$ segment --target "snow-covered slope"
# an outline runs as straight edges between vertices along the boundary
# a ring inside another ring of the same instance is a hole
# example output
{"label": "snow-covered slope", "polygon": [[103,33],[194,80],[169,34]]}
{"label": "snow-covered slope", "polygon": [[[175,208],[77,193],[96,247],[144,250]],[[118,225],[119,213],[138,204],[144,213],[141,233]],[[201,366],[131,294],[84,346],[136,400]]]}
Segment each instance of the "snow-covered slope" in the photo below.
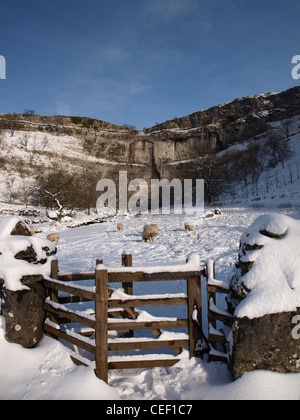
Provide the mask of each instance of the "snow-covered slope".
{"label": "snow-covered slope", "polygon": [[[224,186],[224,191],[217,200],[224,204],[229,205],[239,204],[260,207],[276,206],[281,207],[295,207],[299,206],[300,200],[300,117],[298,116],[291,119],[269,124],[270,128],[269,138],[273,136],[278,136],[289,151],[289,155],[285,158],[283,162],[278,162],[277,166],[269,169],[268,162],[270,158],[270,152],[265,145],[268,139],[264,136],[233,146],[218,155],[220,158],[229,157],[238,151],[244,152],[247,159],[249,145],[254,144],[259,145],[261,154],[259,164],[262,168],[256,168],[257,178],[253,183],[253,179],[250,175],[247,180],[236,181],[234,173]],[[288,137],[285,131],[288,126]]]}
{"label": "snow-covered slope", "polygon": [[1,134],[0,149],[0,202],[24,203],[24,194],[33,184],[34,177],[40,173],[44,173],[48,169],[61,168],[72,173],[76,173],[86,167],[95,168],[95,173],[100,164],[114,165],[114,162],[96,158],[85,151],[83,144],[83,139],[76,137],[65,135],[54,135],[42,132],[15,131],[12,137],[9,131],[8,131]]}

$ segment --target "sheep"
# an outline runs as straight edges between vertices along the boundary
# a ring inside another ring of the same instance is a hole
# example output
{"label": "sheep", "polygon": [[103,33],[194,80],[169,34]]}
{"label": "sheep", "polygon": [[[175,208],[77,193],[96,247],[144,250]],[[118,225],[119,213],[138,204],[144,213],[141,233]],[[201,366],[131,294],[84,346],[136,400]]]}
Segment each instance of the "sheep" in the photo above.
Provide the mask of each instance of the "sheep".
{"label": "sheep", "polygon": [[153,242],[154,237],[154,233],[150,231],[143,231],[142,234],[142,240],[143,238],[144,242],[148,242],[147,241]]}
{"label": "sheep", "polygon": [[145,225],[144,227],[144,231],[146,232],[150,232],[148,231],[152,232],[154,236],[158,236],[159,235],[158,230],[157,224],[152,224],[150,225]]}
{"label": "sheep", "polygon": [[118,232],[122,232],[124,229],[124,225],[120,223],[119,225],[118,223],[117,230]]}
{"label": "sheep", "polygon": [[59,238],[59,234],[55,233],[51,234],[50,233],[47,237],[47,241],[48,240],[52,242],[55,242],[56,244],[57,245],[58,245],[60,237]]}
{"label": "sheep", "polygon": [[34,227],[33,226],[29,226],[30,231],[33,237],[35,235],[36,231]]}
{"label": "sheep", "polygon": [[144,230],[142,234],[142,238],[146,243],[149,239],[150,242],[153,242],[154,237],[158,236],[159,235],[157,225],[153,224],[151,225],[146,225],[144,226]]}
{"label": "sheep", "polygon": [[185,230],[188,231],[194,231],[194,225],[190,223],[185,223]]}

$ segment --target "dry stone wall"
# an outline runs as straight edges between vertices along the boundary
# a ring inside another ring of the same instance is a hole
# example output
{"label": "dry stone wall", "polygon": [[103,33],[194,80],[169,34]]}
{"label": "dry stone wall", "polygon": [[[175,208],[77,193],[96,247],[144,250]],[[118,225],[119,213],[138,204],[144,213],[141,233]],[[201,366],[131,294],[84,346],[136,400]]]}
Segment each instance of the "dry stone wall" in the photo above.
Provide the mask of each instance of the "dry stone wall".
{"label": "dry stone wall", "polygon": [[300,315],[300,311],[298,287],[299,277],[297,273],[297,261],[299,261],[300,223],[284,216],[275,214],[261,217],[244,233],[241,240],[238,263],[230,286],[230,296],[227,300],[229,311],[236,317],[233,327],[231,354],[231,369],[235,380],[245,372],[259,369],[285,373],[291,372],[296,373],[300,372],[300,338],[294,334],[294,320]]}
{"label": "dry stone wall", "polygon": [[5,324],[5,337],[7,341],[21,345],[26,348],[34,348],[43,334],[45,290],[43,284],[45,274],[50,275],[51,258],[56,254],[56,247],[52,242],[38,238],[34,238],[29,226],[24,222],[15,217],[9,217],[1,220],[0,229],[0,277],[4,276],[1,282],[1,309]]}

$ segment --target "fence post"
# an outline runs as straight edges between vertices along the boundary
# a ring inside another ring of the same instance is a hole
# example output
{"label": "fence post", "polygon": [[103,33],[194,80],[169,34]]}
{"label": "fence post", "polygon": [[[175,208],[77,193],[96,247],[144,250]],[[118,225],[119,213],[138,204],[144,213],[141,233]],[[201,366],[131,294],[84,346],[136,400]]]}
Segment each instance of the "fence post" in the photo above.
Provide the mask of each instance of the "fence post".
{"label": "fence post", "polygon": [[191,358],[195,356],[196,345],[199,339],[202,338],[202,309],[201,286],[201,276],[199,277],[191,277],[187,279],[188,287],[188,320],[189,326],[190,348],[190,356]]}
{"label": "fence post", "polygon": [[125,267],[132,267],[133,261],[132,255],[131,254],[127,254],[125,253],[123,254],[122,255],[122,266]]}
{"label": "fence post", "polygon": [[[125,267],[132,267],[133,263],[132,256],[131,254],[123,254],[122,257],[122,266]],[[133,283],[131,282],[129,283],[123,283],[122,286],[126,294],[130,295],[131,297],[133,294]]]}
{"label": "fence post", "polygon": [[[131,254],[127,254],[125,252],[122,256],[122,266],[125,267],[132,267],[133,265],[133,259]],[[122,286],[126,294],[132,296],[133,294],[133,285],[132,281],[127,283],[123,283]],[[135,319],[135,309],[133,308],[127,308],[127,310],[124,310],[123,317],[129,319]],[[134,331],[130,331],[125,335],[129,338],[135,337],[134,336]]]}
{"label": "fence post", "polygon": [[[59,272],[58,261],[57,259],[51,261],[51,273],[50,277],[55,280],[58,280],[59,276]],[[58,295],[58,290],[48,289],[47,297],[48,295],[52,301],[57,303],[59,302]]]}
{"label": "fence post", "polygon": [[[46,287],[45,290],[45,295],[46,299],[49,298],[53,302],[58,303],[59,301],[58,294],[58,290],[51,289]],[[55,259],[51,261],[51,272],[50,277],[55,280],[58,280],[59,274],[59,270],[58,261],[59,260]],[[50,321],[59,325],[58,317],[57,317],[53,314],[46,311],[45,314],[45,319],[49,319]],[[46,331],[46,335],[56,340],[58,340],[58,336],[52,335],[51,333],[47,332]]]}
{"label": "fence post", "polygon": [[59,260],[55,259],[51,261],[51,278],[54,279],[58,280],[59,267],[58,266],[58,261]]}
{"label": "fence post", "polygon": [[96,364],[95,373],[97,377],[107,383],[108,383],[108,296],[109,298],[108,289],[108,271],[104,269],[96,270],[96,298],[95,302],[96,322],[95,336],[96,346]]}
{"label": "fence post", "polygon": [[[211,282],[210,281],[215,279],[215,262],[214,258],[211,258],[208,262],[206,268],[207,283]],[[207,302],[208,308],[207,310],[209,315],[210,302],[212,298],[215,305],[216,303],[216,293],[214,292],[207,292]],[[216,328],[217,324],[216,320],[209,319],[209,323],[212,324],[213,327]]]}
{"label": "fence post", "polygon": [[3,294],[4,280],[2,279],[0,279],[0,315],[2,315],[2,304]]}

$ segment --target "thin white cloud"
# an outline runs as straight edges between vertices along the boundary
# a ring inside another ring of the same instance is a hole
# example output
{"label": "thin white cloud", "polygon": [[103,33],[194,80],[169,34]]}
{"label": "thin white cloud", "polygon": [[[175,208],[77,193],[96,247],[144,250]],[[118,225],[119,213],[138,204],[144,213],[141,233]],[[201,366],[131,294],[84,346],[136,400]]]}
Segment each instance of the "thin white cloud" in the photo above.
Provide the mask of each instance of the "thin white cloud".
{"label": "thin white cloud", "polygon": [[146,7],[148,12],[154,13],[165,16],[174,17],[174,16],[191,12],[199,4],[199,0],[151,0],[151,2],[148,2]]}
{"label": "thin white cloud", "polygon": [[56,111],[55,114],[58,115],[71,115],[72,113],[72,108],[70,104],[63,101],[58,100],[55,107]]}

